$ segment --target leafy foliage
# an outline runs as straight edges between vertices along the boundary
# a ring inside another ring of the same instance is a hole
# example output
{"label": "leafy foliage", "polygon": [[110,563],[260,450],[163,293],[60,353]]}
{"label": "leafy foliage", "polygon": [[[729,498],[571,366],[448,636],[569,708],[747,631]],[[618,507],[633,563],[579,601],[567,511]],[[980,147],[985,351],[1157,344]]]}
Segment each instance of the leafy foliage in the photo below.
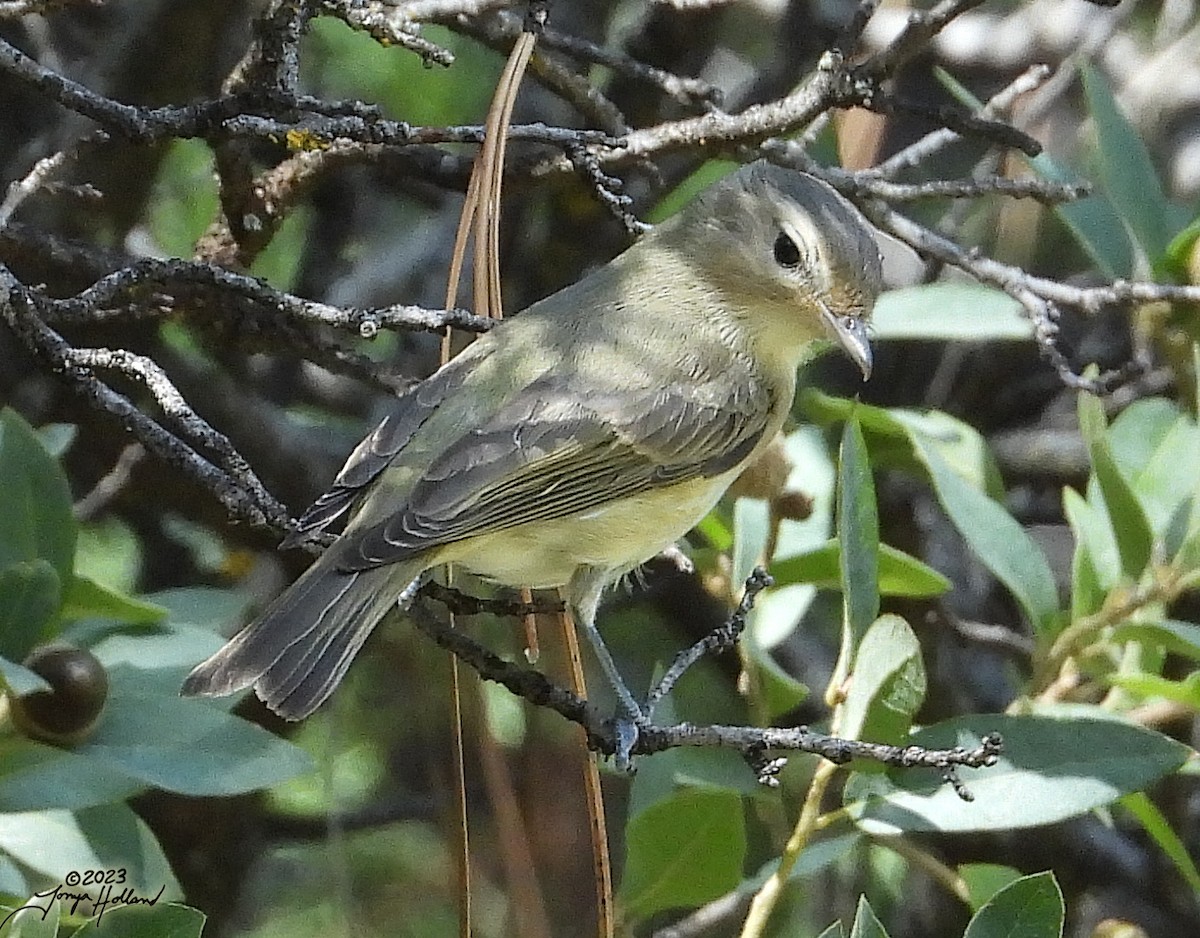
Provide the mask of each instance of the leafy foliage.
{"label": "leafy foliage", "polygon": [[[190,795],[231,795],[273,785],[309,767],[307,757],[295,747],[260,728],[227,714],[220,705],[178,698],[178,686],[195,662],[221,645],[213,631],[168,610],[182,599],[178,594],[144,598],[126,595],[73,573],[77,530],[65,477],[36,434],[14,411],[0,412],[0,465],[10,483],[0,488],[0,517],[11,527],[0,556],[0,674],[12,707],[22,695],[50,689],[44,680],[20,664],[33,647],[59,642],[91,650],[108,674],[109,692],[98,725],[86,738],[66,748],[25,737],[8,721],[0,734],[0,850],[6,861],[2,891],[18,898],[69,885],[80,870],[121,870],[137,896],[162,898],[162,904],[121,910],[86,909],[78,915],[97,917],[74,933],[108,935],[198,935],[203,915],[168,903],[183,893],[155,837],[123,801],[151,786]],[[58,934],[58,917],[27,910],[11,926],[13,934]],[[99,886],[87,894],[100,902]],[[204,590],[192,590],[189,597],[199,599]],[[24,903],[7,903],[9,912]]]}

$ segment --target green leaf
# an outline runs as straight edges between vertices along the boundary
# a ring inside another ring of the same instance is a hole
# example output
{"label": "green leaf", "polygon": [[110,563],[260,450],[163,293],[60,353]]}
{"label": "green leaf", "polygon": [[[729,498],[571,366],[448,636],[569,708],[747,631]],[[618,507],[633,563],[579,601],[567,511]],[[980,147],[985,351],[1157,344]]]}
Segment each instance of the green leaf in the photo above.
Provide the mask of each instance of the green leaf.
{"label": "green leaf", "polygon": [[1134,641],[1161,646],[1167,651],[1200,661],[1200,625],[1182,621],[1168,619],[1157,621],[1124,621],[1112,629],[1112,639],[1117,642]]}
{"label": "green leaf", "polygon": [[[849,855],[853,849],[863,841],[863,835],[858,830],[846,834],[817,840],[808,844],[799,855],[788,874],[787,883],[791,884],[811,877],[830,868]],[[739,892],[751,895],[758,892],[766,881],[776,873],[779,865],[779,858],[775,857],[762,865],[754,875],[744,880],[738,888]]]}
{"label": "green leaf", "polygon": [[716,509],[707,515],[697,526],[696,530],[718,551],[727,552],[732,548],[734,541],[734,535],[732,529],[723,522]]}
{"label": "green leaf", "polygon": [[[130,695],[141,698],[158,695],[175,701],[184,678],[196,664],[216,651],[223,643],[219,636],[201,627],[164,622],[154,626],[125,627],[105,630],[94,642],[88,643],[91,651],[108,671],[111,697]],[[229,710],[238,697],[233,696],[206,700],[206,705]]]}
{"label": "green leaf", "polygon": [[[897,549],[881,543],[878,547],[879,590],[882,595],[921,598],[935,597],[948,592],[952,585],[946,577],[917,559]],[[838,540],[832,539],[819,547],[771,564],[770,572],[778,586],[794,583],[808,583],[824,589],[840,589],[840,545]]]}
{"label": "green leaf", "polygon": [[32,812],[53,808],[73,810],[122,800],[144,789],[145,785],[121,772],[96,763],[74,752],[14,736],[0,739],[0,812]]}
{"label": "green leaf", "polygon": [[199,586],[164,590],[147,595],[144,599],[168,610],[170,622],[206,627],[215,631],[224,629],[243,620],[249,603],[248,598],[233,590]]}
{"label": "green leaf", "polygon": [[1056,822],[1113,802],[1124,795],[1143,789],[1179,768],[1193,754],[1191,749],[1161,734],[1116,720],[1078,716],[1079,707],[1054,715],[974,715],[952,719],[915,733],[909,743],[936,748],[977,747],[984,733],[995,731],[1003,735],[1004,751],[995,767],[958,770],[975,799],[965,803],[933,771],[893,770],[886,776],[855,774],[847,784],[845,796],[848,814],[870,834],[885,836],[907,831],[1003,831]]}
{"label": "green leaf", "polygon": [[21,897],[28,896],[32,891],[30,884],[25,874],[11,858],[0,854],[0,904],[6,903],[10,897]]}
{"label": "green leaf", "polygon": [[9,907],[0,907],[0,921],[4,921],[4,925],[0,926],[0,933],[6,938],[55,938],[59,934],[58,927],[63,911],[63,903],[56,898],[34,894],[19,906]]}
{"label": "green leaf", "polygon": [[871,625],[860,643],[854,664],[853,677],[844,707],[839,733],[853,739],[868,739],[874,742],[897,744],[903,743],[911,725],[912,718],[924,700],[926,681],[919,643],[908,624],[896,615],[883,615]]}
{"label": "green leaf", "polygon": [[0,570],[23,561],[42,559],[50,563],[61,583],[68,583],[72,576],[76,531],[69,486],[60,466],[47,452],[35,432],[21,416],[8,407],[0,411],[0,513]]}
{"label": "green leaf", "polygon": [[810,688],[784,670],[769,653],[758,647],[756,643],[752,643],[751,658],[757,666],[763,701],[769,717],[773,719],[789,712],[810,696]]}
{"label": "green leaf", "polygon": [[1158,276],[1168,276],[1179,283],[1187,283],[1190,277],[1189,266],[1190,258],[1195,245],[1200,236],[1200,216],[1189,222],[1170,242],[1164,255],[1154,269],[1154,274]]}
{"label": "green leaf", "polygon": [[975,283],[941,282],[886,291],[880,296],[872,313],[872,340],[908,339],[976,342],[1003,341],[1027,341],[1033,338],[1033,326],[1017,301],[1001,291]]}
{"label": "green leaf", "polygon": [[[142,905],[122,906],[110,911],[104,911],[102,917],[91,919],[73,934],[71,938],[200,938],[207,917],[199,910],[179,904],[166,902],[159,897],[154,906]],[[137,898],[149,900],[155,898],[152,894],[148,896],[138,895]]]}
{"label": "green leaf", "polygon": [[1115,539],[1106,515],[1096,509],[1081,495],[1069,487],[1064,487],[1063,492],[1064,513],[1074,536],[1075,546],[1073,568],[1072,619],[1078,619],[1099,609],[1107,592],[1118,584],[1121,577],[1120,562]]}
{"label": "green leaf", "polygon": [[153,184],[147,208],[148,225],[161,249],[168,254],[179,257],[191,257],[197,241],[217,216],[219,205],[212,150],[203,140],[171,140],[159,165],[158,175]]}
{"label": "green leaf", "polygon": [[977,911],[1002,889],[1021,878],[1021,873],[1014,868],[998,864],[980,863],[963,864],[958,869],[959,875],[966,885],[969,897],[969,904],[973,911]]}
{"label": "green leaf", "polygon": [[1200,672],[1194,671],[1181,680],[1174,680],[1150,673],[1117,673],[1106,675],[1105,679],[1113,686],[1118,687],[1142,698],[1160,697],[1200,710]]}
{"label": "green leaf", "polygon": [[760,564],[770,536],[770,510],[765,500],[754,498],[738,498],[734,505],[734,541],[732,555],[731,581],[735,584],[743,584],[754,568]]}
{"label": "green leaf", "polygon": [[973,427],[941,411],[922,412],[900,408],[880,408],[826,395],[812,388],[804,388],[798,395],[799,408],[814,422],[826,425],[848,420],[852,414],[859,422],[871,450],[871,462],[877,468],[883,467],[925,471],[924,464],[915,451],[918,443],[937,451],[944,461],[973,486],[995,496],[1004,494],[1000,476],[985,440]]}
{"label": "green leaf", "polygon": [[21,696],[40,691],[48,691],[52,688],[44,678],[29,669],[6,658],[0,657],[0,690],[7,689],[17,696]]}
{"label": "green leaf", "polygon": [[821,932],[818,938],[844,938],[844,930],[839,920]]}
{"label": "green leaf", "polygon": [[73,443],[78,434],[78,426],[74,424],[62,423],[49,423],[38,427],[35,431],[42,445],[51,456],[57,460],[62,458]]}
{"label": "green leaf", "polygon": [[[1013,594],[1034,626],[1043,633],[1052,629],[1058,610],[1058,598],[1053,576],[1043,552],[1003,507],[983,493],[1002,493],[997,470],[982,437],[969,426],[938,412],[924,413],[859,405],[805,389],[799,398],[802,409],[817,422],[828,423],[849,418],[852,412],[872,442],[872,461],[877,465],[896,465],[902,468],[919,467],[927,473],[940,503],[976,555]],[[876,439],[888,442],[881,454],[875,445]]]}
{"label": "green leaf", "polygon": [[[823,436],[816,427],[805,425],[784,437],[784,449],[792,468],[785,486],[785,491],[802,491],[812,499],[810,516],[801,521],[790,519],[780,519],[775,540],[774,558],[798,554],[824,543],[832,533],[836,482],[836,469]],[[808,585],[778,584],[759,598],[749,622],[749,635],[757,649],[765,651],[775,647],[791,636],[816,596],[816,589]],[[765,513],[751,517],[765,519]]]}
{"label": "green leaf", "polygon": [[852,649],[859,641],[879,613],[878,564],[879,529],[873,479],[862,432],[857,420],[851,419],[845,425],[840,451],[837,511],[837,534],[840,547],[839,564],[846,622],[849,628]]}
{"label": "green leaf", "polygon": [[[1055,214],[1104,276],[1109,279],[1131,276],[1134,268],[1133,246],[1126,228],[1109,198],[1101,191],[1080,199],[1055,205]],[[1079,176],[1061,166],[1049,154],[1043,153],[1027,162],[1042,177],[1055,182],[1074,184],[1079,181]]]}
{"label": "green leaf", "polygon": [[307,205],[301,204],[296,206],[297,210],[288,212],[279,225],[274,236],[255,258],[250,270],[250,275],[264,280],[281,290],[292,290],[300,269],[300,264],[304,254],[304,246],[316,219],[316,213]]}
{"label": "green leaf", "polygon": [[629,823],[626,833],[626,865],[619,894],[630,917],[641,919],[666,909],[698,906],[735,888],[739,883],[746,850],[746,836],[740,796],[733,792],[722,790],[683,788],[668,800],[659,802],[636,815]]}
{"label": "green leaf", "polygon": [[1079,396],[1079,419],[1082,432],[1090,452],[1094,476],[1114,534],[1122,572],[1130,579],[1138,579],[1148,563],[1153,545],[1153,534],[1145,514],[1128,482],[1118,469],[1107,439],[1107,428],[1102,405],[1096,396],[1082,392]]}
{"label": "green leaf", "polygon": [[1108,429],[1108,443],[1118,470],[1129,482],[1156,538],[1165,540],[1183,508],[1187,507],[1196,487],[1196,481],[1190,473],[1178,471],[1181,466],[1200,465],[1200,433],[1191,417],[1182,413],[1174,403],[1164,398],[1148,398],[1136,402],[1119,414]]}
{"label": "green leaf", "polygon": [[231,795],[268,787],[312,768],[311,760],[301,749],[258,726],[236,718],[202,701],[167,697],[156,694],[112,694],[95,734],[75,749],[76,754],[154,786],[186,795],[201,796]]}
{"label": "green leaf", "polygon": [[[0,849],[47,877],[62,882],[71,871],[94,870],[125,870],[126,884],[140,895],[154,896],[161,890],[165,900],[180,898],[182,893],[165,856],[147,825],[123,803],[98,806],[73,812],[54,810],[0,815]],[[78,890],[98,899],[98,890],[80,884]],[[92,914],[81,905],[81,914]]]}
{"label": "green leaf", "polygon": [[685,205],[689,203],[703,190],[738,168],[738,163],[726,160],[707,160],[669,192],[664,195],[646,216],[646,221],[652,224],[657,224],[675,214]]}
{"label": "green leaf", "polygon": [[1171,237],[1170,221],[1173,211],[1167,200],[1142,137],[1121,112],[1103,75],[1092,66],[1084,66],[1082,73],[1084,89],[1097,137],[1096,148],[1100,180],[1113,205],[1149,259],[1154,262],[1165,254]]}
{"label": "green leaf", "polygon": [[1134,816],[1169,859],[1194,892],[1200,893],[1200,873],[1186,845],[1175,831],[1168,819],[1153,801],[1143,793],[1136,793],[1127,796],[1121,800],[1121,805]]}
{"label": "green leaf", "polygon": [[417,124],[469,123],[487,110],[500,64],[491,50],[436,24],[422,24],[421,37],[453,53],[453,68],[429,68],[416,56],[403,56],[360,30],[353,30],[335,19],[322,17],[313,21],[299,60],[304,83],[314,93],[335,100],[355,99],[380,103],[385,115]]}
{"label": "green leaf", "polygon": [[1083,542],[1076,540],[1072,560],[1071,621],[1076,621],[1097,611],[1102,607],[1106,594],[1101,584],[1089,551]]}
{"label": "green leaf", "polygon": [[142,542],[132,527],[116,515],[105,515],[101,519],[81,525],[76,547],[75,570],[77,576],[82,576],[121,592],[130,593],[135,590],[143,564]]}
{"label": "green leaf", "polygon": [[131,624],[146,624],[159,622],[165,618],[168,612],[166,608],[125,594],[102,585],[86,577],[75,576],[64,599],[61,618],[66,621],[92,617],[110,619]]}
{"label": "green leaf", "polygon": [[[639,814],[657,805],[676,802],[682,789],[697,789],[723,791],[742,797],[761,797],[765,790],[741,756],[729,750],[677,747],[658,754],[654,758],[642,761],[630,787],[627,820],[630,824]],[[655,718],[665,724],[679,721],[669,698],[659,705]]]}
{"label": "green leaf", "polygon": [[1062,938],[1065,915],[1065,905],[1061,891],[1052,873],[1046,872],[1023,877],[1002,889],[974,915],[962,938]]}
{"label": "green leaf", "polygon": [[1194,425],[1172,400],[1160,397],[1138,399],[1118,414],[1108,429],[1109,444],[1118,468],[1127,478],[1134,480],[1147,469],[1153,469],[1161,447],[1181,421],[1186,425]]}
{"label": "green leaf", "polygon": [[48,627],[58,612],[61,600],[60,579],[50,563],[42,559],[35,559],[30,561],[14,563],[0,571],[0,655],[17,662],[22,661],[33,647],[46,639]]}
{"label": "green leaf", "polygon": [[875,915],[865,896],[860,896],[854,921],[850,933],[850,938],[889,938],[886,931]]}
{"label": "green leaf", "polygon": [[952,522],[979,559],[1014,596],[1037,631],[1043,634],[1049,631],[1058,608],[1057,591],[1051,570],[1043,552],[1013,517],[999,504],[955,474],[933,447],[918,441],[917,449],[929,472],[936,496]]}

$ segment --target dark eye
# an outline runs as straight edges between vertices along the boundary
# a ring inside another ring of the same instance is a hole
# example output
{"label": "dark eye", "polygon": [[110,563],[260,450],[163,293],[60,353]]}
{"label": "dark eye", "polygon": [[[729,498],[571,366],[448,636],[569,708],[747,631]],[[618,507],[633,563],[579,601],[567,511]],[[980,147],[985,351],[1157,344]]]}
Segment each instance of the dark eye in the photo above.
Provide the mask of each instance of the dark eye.
{"label": "dark eye", "polygon": [[773,251],[776,262],[781,266],[789,269],[797,267],[801,260],[801,252],[791,237],[784,233],[780,233],[774,242]]}

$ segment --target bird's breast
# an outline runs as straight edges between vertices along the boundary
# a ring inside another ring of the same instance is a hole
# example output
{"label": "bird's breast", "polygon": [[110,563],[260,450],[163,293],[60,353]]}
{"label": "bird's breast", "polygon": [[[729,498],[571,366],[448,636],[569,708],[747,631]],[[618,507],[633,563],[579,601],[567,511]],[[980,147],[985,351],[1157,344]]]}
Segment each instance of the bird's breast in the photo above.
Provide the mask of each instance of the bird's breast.
{"label": "bird's breast", "polygon": [[445,548],[444,559],[461,565],[477,575],[511,587],[551,588],[565,585],[581,565],[609,570],[613,580],[674,544],[710,511],[741,468],[720,475],[638,493],[584,512],[557,519],[531,522],[502,531],[475,537]]}

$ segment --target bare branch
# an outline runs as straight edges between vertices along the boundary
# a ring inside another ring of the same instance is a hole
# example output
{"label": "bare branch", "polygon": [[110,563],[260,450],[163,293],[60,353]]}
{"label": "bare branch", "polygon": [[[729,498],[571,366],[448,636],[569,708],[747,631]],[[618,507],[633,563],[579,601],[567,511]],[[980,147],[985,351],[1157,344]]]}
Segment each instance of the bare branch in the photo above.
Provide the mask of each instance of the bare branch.
{"label": "bare branch", "polygon": [[[849,740],[813,732],[808,727],[770,728],[679,723],[671,726],[642,726],[632,754],[649,754],[679,747],[712,747],[733,748],[750,756],[766,751],[797,751],[817,754],[840,765],[861,758],[900,768],[933,768],[943,772],[956,766],[985,767],[995,764],[1002,750],[1002,741],[994,734],[984,738],[976,749],[931,750],[916,746],[902,747]],[[537,706],[549,707],[584,728],[592,746],[610,755],[616,750],[616,741],[611,719],[603,718],[589,702],[552,682],[541,672],[509,662],[475,642],[463,632],[439,621],[430,611],[417,604],[410,608],[411,617],[420,630],[478,672],[481,678],[499,683]]]}
{"label": "bare branch", "polygon": [[226,303],[231,293],[253,302],[263,309],[281,313],[298,321],[330,326],[371,338],[381,329],[400,329],[439,332],[448,327],[479,333],[489,330],[494,324],[485,317],[478,317],[464,310],[443,311],[402,304],[366,309],[342,309],[279,291],[260,279],[236,273],[214,265],[190,261],[144,259],[103,278],[72,298],[46,301],[48,322],[61,325],[166,313],[175,307],[174,299],[166,291],[183,287],[209,287],[221,291]]}
{"label": "bare branch", "polygon": [[419,26],[407,6],[370,0],[363,2],[351,3],[346,0],[322,0],[323,8],[356,29],[362,30],[384,44],[400,46],[419,55],[425,63],[449,67],[455,60],[453,53],[425,39],[420,35]]}
{"label": "bare branch", "polygon": [[[942,128],[931,133],[902,149],[869,171],[882,177],[892,178],[901,170],[914,167],[927,160],[950,144],[962,138],[956,129]],[[996,117],[1008,114],[1014,106],[1018,98],[1044,85],[1051,78],[1052,70],[1047,65],[1033,65],[1019,76],[1005,88],[991,98],[976,115],[982,118]]]}
{"label": "bare branch", "polygon": [[[0,302],[0,317],[25,346],[94,406],[117,417],[147,449],[205,487],[217,497],[232,517],[256,525],[270,525],[282,531],[295,527],[286,508],[269,494],[223,435],[214,430],[189,408],[170,382],[159,383],[160,368],[147,360],[149,368],[128,353],[75,349],[40,318],[34,298],[7,269],[0,264],[0,288],[8,294]],[[217,465],[141,411],[131,400],[94,376],[93,368],[113,367],[153,384],[152,393],[163,401],[170,417],[202,446],[213,451],[223,465]]]}

